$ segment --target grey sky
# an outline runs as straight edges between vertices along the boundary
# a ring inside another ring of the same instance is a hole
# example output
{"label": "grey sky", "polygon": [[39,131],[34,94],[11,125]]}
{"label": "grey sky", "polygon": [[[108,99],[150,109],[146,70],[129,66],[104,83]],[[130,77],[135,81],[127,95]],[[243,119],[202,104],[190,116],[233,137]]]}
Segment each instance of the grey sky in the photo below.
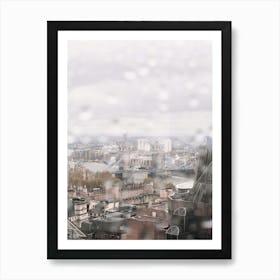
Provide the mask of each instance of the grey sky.
{"label": "grey sky", "polygon": [[110,135],[122,135],[126,133],[131,136],[139,135],[144,136],[152,136],[167,135],[172,136],[188,134],[192,134],[199,130],[203,130],[208,135],[212,122],[212,58],[211,41],[149,41],[68,41],[68,84],[69,94],[68,98],[69,124],[69,135],[72,140],[83,136]]}

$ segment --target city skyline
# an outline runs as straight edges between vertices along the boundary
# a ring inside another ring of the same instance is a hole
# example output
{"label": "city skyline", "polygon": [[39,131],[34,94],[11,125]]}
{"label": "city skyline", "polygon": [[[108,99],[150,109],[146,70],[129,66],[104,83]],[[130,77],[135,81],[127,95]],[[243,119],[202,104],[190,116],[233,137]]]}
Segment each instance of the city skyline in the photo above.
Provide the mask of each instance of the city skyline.
{"label": "city skyline", "polygon": [[68,41],[68,48],[68,212],[68,239],[104,240],[108,239],[123,240],[212,239],[212,46],[210,41],[198,41],[194,40],[174,41]]}

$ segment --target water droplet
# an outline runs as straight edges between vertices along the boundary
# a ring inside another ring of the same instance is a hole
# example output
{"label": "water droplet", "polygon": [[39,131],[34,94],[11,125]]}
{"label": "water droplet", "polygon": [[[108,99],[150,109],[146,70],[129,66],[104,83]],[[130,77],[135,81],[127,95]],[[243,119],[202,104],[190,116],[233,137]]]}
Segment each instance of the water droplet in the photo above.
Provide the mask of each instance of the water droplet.
{"label": "water droplet", "polygon": [[192,98],[189,103],[189,106],[193,109],[197,108],[199,104],[199,102],[196,98]]}
{"label": "water droplet", "polygon": [[189,62],[189,66],[190,68],[194,68],[198,65],[197,64],[194,60],[190,60]]}
{"label": "water droplet", "polygon": [[152,58],[148,60],[148,65],[151,67],[155,67],[157,65],[157,61],[154,59]]}
{"label": "water droplet", "polygon": [[194,138],[195,143],[199,145],[203,143],[205,138],[205,135],[202,133],[197,133]]}
{"label": "water droplet", "polygon": [[193,90],[195,86],[193,82],[187,82],[186,85],[187,90],[191,91],[192,90]]}
{"label": "water droplet", "polygon": [[81,112],[78,116],[78,119],[81,121],[88,121],[92,118],[92,114],[93,115],[91,111],[85,111]]}
{"label": "water droplet", "polygon": [[149,73],[149,69],[145,67],[142,67],[138,69],[138,74],[143,77],[148,75]]}
{"label": "water droplet", "polygon": [[124,73],[124,78],[127,80],[135,80],[136,78],[136,74],[132,71],[128,71]]}
{"label": "water droplet", "polygon": [[205,95],[209,94],[210,89],[208,87],[204,86],[202,86],[199,91],[200,91],[201,94]]}
{"label": "water droplet", "polygon": [[98,141],[102,143],[104,143],[108,142],[108,137],[104,136],[100,136],[99,138],[98,136]]}
{"label": "water droplet", "polygon": [[158,94],[158,98],[161,100],[166,101],[169,99],[169,95],[168,92],[164,91],[160,91]]}
{"label": "water droplet", "polygon": [[114,105],[118,103],[118,99],[114,96],[109,96],[106,98],[106,102],[111,105]]}
{"label": "water droplet", "polygon": [[120,61],[123,60],[124,57],[123,54],[120,53],[116,55],[115,58],[116,61]]}
{"label": "water droplet", "polygon": [[158,107],[161,112],[165,112],[168,111],[168,108],[167,104],[159,104]]}
{"label": "water droplet", "polygon": [[112,119],[112,123],[115,124],[117,124],[121,121],[117,118],[113,118],[115,119]]}

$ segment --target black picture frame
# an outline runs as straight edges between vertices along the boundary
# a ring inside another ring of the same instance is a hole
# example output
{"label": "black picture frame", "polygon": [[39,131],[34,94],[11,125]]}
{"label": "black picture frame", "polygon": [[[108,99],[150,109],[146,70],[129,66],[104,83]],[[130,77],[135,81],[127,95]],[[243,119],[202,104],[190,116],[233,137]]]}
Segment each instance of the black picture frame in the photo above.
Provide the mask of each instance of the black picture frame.
{"label": "black picture frame", "polygon": [[[47,127],[48,157],[47,170],[48,174],[47,191],[47,258],[50,259],[231,259],[231,21],[188,21],[184,22],[172,21],[65,21],[47,21],[47,92],[48,96],[47,103]],[[69,30],[131,30],[136,32],[140,30],[220,30],[222,35],[222,44],[221,48],[222,52],[222,75],[221,80],[222,98],[221,119],[222,133],[222,152],[221,156],[222,168],[221,172],[222,176],[222,215],[221,219],[222,223],[221,227],[222,245],[220,250],[142,250],[62,250],[58,249],[58,149],[58,31],[66,31]]]}

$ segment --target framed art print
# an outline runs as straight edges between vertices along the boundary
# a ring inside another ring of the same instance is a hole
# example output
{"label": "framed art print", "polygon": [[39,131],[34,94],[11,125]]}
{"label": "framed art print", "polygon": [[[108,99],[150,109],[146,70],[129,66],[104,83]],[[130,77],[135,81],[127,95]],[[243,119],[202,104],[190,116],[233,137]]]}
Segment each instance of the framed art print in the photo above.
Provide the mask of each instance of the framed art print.
{"label": "framed art print", "polygon": [[48,21],[48,33],[48,255],[48,259],[231,259],[231,22],[226,21],[206,22],[152,22]]}

